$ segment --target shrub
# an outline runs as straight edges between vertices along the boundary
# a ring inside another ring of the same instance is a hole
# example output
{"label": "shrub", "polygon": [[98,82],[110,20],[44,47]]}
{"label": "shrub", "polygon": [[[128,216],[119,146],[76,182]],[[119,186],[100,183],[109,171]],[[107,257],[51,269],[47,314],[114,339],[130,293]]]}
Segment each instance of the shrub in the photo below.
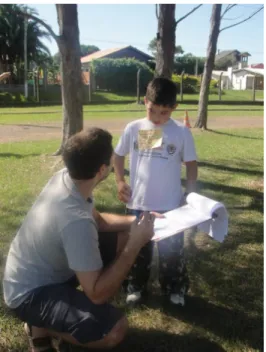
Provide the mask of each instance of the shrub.
{"label": "shrub", "polygon": [[114,92],[121,93],[131,93],[136,92],[137,86],[137,73],[139,69],[141,69],[140,82],[140,94],[144,94],[148,83],[153,77],[153,73],[151,69],[146,64],[134,59],[129,59],[123,58],[121,59],[103,59],[92,61],[91,66],[92,72],[93,72],[97,88]]}
{"label": "shrub", "polygon": [[[184,74],[183,79],[183,93],[186,94],[194,94],[199,93],[200,89],[200,81],[201,81],[200,77],[188,75]],[[210,85],[210,94],[214,94],[218,93],[217,87],[218,81],[214,80],[211,80]],[[172,79],[177,85],[178,91],[180,94],[181,75],[174,75],[176,74],[172,75]]]}

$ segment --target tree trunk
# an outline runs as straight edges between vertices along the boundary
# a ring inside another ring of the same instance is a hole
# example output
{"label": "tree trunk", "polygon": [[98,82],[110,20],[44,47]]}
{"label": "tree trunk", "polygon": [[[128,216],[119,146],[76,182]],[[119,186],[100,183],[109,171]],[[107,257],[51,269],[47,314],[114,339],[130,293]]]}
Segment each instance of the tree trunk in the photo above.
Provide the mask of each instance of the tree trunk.
{"label": "tree trunk", "polygon": [[173,70],[174,65],[175,43],[175,33],[176,29],[175,14],[175,4],[160,4],[159,7],[158,23],[157,44],[156,64],[155,73],[156,77],[162,77],[171,78]]}
{"label": "tree trunk", "polygon": [[211,25],[209,40],[208,45],[206,62],[205,62],[199,99],[198,114],[197,120],[195,126],[196,127],[204,129],[207,129],[207,115],[208,103],[209,87],[211,79],[212,72],[214,65],[216,51],[220,28],[221,14],[222,4],[217,4],[212,6]]}
{"label": "tree trunk", "polygon": [[67,139],[72,135],[82,130],[83,128],[83,118],[82,95],[81,61],[80,60],[80,50],[79,33],[78,20],[77,5],[73,4],[56,4],[60,35],[58,38],[58,43],[61,60],[60,70],[61,78],[61,86],[63,110],[63,134],[60,148],[56,153],[56,155],[61,154]]}
{"label": "tree trunk", "polygon": [[48,73],[46,65],[44,65],[43,68],[43,88],[45,92],[47,91],[48,79]]}

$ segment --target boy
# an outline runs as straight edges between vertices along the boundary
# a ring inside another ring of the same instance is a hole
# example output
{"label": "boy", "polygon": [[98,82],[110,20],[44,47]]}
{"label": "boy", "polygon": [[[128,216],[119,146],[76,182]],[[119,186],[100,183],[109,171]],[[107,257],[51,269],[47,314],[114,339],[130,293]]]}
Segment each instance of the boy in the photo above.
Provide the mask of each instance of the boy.
{"label": "boy", "polygon": [[[118,190],[119,199],[127,204],[127,212],[138,216],[142,211],[166,212],[178,207],[182,204],[185,194],[195,190],[197,175],[197,166],[196,155],[193,138],[189,129],[171,118],[171,114],[177,107],[176,99],[177,91],[176,85],[170,80],[165,78],[155,78],[149,83],[144,100],[148,117],[128,123],[115,150],[114,165]],[[159,260],[159,279],[163,293],[169,295],[170,301],[175,304],[185,305],[184,297],[188,290],[189,282],[184,257],[184,234],[179,234],[158,242]],[[153,247],[153,243],[151,240],[141,251],[128,277],[127,286],[127,303],[131,304],[139,302],[145,292],[150,273]],[[126,154],[130,154],[130,186],[125,182],[124,173],[125,158]],[[186,193],[182,195],[181,184],[181,169],[182,161],[186,167]]]}

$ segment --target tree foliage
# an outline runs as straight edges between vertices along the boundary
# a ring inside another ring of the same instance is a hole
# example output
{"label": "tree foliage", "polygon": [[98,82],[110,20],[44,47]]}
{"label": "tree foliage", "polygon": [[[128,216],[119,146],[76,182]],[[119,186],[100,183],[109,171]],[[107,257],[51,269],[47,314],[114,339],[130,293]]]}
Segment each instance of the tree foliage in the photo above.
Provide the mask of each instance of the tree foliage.
{"label": "tree foliage", "polygon": [[91,54],[100,50],[97,46],[93,45],[86,45],[82,44],[80,45],[81,51],[81,56],[85,56]]}
{"label": "tree foliage", "polygon": [[203,73],[205,58],[201,57],[197,57],[193,55],[190,53],[184,55],[176,57],[174,63],[174,73],[179,74],[180,74],[184,71],[186,74],[190,74],[191,75],[195,74],[195,68],[198,61],[198,73],[199,75]]}
{"label": "tree foliage", "polygon": [[[157,51],[157,39],[156,37],[152,39],[149,44],[148,49],[152,54],[152,55],[156,57]],[[184,52],[184,51],[181,45],[177,45],[179,46],[175,46],[175,55],[183,54]]]}
{"label": "tree foliage", "polygon": [[[0,4],[0,61],[3,70],[10,70],[11,72],[23,65],[24,59],[24,16],[21,15],[21,11],[25,9],[22,5],[10,4]],[[46,38],[50,39],[49,33],[41,28],[40,24],[36,20],[29,19],[27,29],[27,45],[28,63],[35,61],[38,65],[45,59],[50,56],[50,50],[43,44],[42,39]],[[28,13],[34,14],[37,12],[31,8],[27,8]]]}

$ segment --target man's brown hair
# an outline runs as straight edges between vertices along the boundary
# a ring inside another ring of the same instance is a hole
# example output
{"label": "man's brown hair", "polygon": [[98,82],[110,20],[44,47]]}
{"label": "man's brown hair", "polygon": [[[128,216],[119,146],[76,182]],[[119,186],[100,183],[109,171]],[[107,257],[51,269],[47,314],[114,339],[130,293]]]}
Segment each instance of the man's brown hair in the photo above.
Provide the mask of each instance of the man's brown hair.
{"label": "man's brown hair", "polygon": [[95,177],[100,168],[104,164],[109,166],[113,151],[112,142],[112,135],[108,131],[98,128],[88,128],[70,137],[67,141],[63,151],[63,159],[71,177],[78,180],[87,180]]}

